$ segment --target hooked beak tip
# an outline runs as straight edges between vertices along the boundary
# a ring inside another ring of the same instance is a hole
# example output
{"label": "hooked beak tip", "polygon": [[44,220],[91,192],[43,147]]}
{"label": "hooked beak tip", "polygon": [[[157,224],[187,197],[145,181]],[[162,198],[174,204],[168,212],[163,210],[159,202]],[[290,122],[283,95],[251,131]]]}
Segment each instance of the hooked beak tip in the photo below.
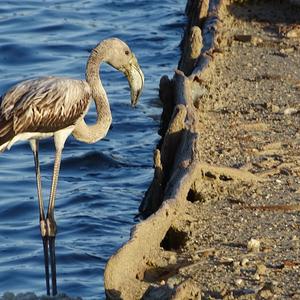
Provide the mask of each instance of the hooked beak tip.
{"label": "hooked beak tip", "polygon": [[137,61],[133,64],[129,64],[127,68],[126,69],[125,75],[127,78],[130,86],[131,92],[131,107],[135,107],[142,93],[142,92],[144,85],[144,77],[143,73],[138,64]]}
{"label": "hooked beak tip", "polygon": [[134,95],[132,95],[131,104],[132,107],[135,107],[137,104],[142,91],[142,89],[139,89],[139,91],[138,89]]}

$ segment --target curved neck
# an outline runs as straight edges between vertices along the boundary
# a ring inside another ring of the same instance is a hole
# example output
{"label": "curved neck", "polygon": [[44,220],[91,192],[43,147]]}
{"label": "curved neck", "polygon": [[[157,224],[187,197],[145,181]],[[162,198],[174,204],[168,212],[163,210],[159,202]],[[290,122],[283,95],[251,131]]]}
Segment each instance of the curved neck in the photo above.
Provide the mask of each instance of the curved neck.
{"label": "curved neck", "polygon": [[87,62],[86,71],[86,80],[89,85],[91,89],[93,99],[95,103],[97,114],[97,119],[95,124],[91,125],[86,124],[83,117],[75,124],[75,128],[73,132],[74,137],[78,140],[88,143],[94,143],[106,136],[109,129],[112,121],[112,117],[110,108],[107,96],[100,79],[99,73],[100,71],[100,63],[107,61],[106,53],[107,53],[105,46],[100,43],[92,51]]}

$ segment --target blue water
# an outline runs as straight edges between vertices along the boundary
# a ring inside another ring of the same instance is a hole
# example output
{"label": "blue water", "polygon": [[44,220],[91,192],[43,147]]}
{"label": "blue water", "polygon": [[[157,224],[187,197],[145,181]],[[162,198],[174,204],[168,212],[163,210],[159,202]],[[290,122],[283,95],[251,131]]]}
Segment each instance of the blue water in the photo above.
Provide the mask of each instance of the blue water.
{"label": "blue water", "polygon": [[[56,217],[58,226],[57,247],[58,291],[88,299],[104,299],[103,274],[105,265],[110,256],[127,240],[140,201],[152,178],[152,153],[158,139],[157,132],[161,110],[158,99],[158,85],[161,74],[172,75],[179,56],[178,44],[181,37],[184,20],[183,13],[185,1],[179,0],[152,1],[132,0],[118,1],[96,0],[77,1],[65,0],[33,0],[29,1],[7,0],[0,3],[0,95],[16,82],[41,75],[54,75],[78,78],[84,78],[85,66],[89,51],[101,40],[115,35],[127,42],[135,53],[145,74],[145,89],[137,109],[131,109],[128,84],[124,77],[110,67],[103,67],[101,75],[110,100],[113,114],[113,125],[106,138],[94,145],[88,145],[69,138],[64,151],[57,196]],[[21,143],[0,155],[0,296],[6,291],[17,293],[30,291],[40,295],[45,292],[42,244],[39,233],[38,214],[33,157],[28,143]],[[54,151],[52,141],[46,140],[41,143],[40,154],[44,196],[47,201],[51,179]],[[93,106],[87,116],[90,121],[96,117]]]}

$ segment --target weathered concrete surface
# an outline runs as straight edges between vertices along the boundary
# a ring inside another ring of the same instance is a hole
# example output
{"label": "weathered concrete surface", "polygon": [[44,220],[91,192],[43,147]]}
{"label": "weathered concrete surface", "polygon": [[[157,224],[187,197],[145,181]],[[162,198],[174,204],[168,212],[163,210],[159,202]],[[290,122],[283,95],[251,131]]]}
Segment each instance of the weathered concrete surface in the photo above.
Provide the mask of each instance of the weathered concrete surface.
{"label": "weathered concrete surface", "polygon": [[[165,107],[162,122],[162,128],[166,128],[161,141],[154,155],[155,173],[153,182],[141,206],[141,213],[145,216],[152,215],[133,228],[130,240],[109,260],[105,270],[105,286],[107,298],[112,299],[141,299],[143,295],[154,298],[156,293],[164,292],[158,287],[159,292],[154,288],[150,286],[151,280],[147,280],[147,271],[157,267],[167,266],[170,259],[169,254],[162,246],[169,233],[173,235],[170,243],[182,243],[180,232],[176,227],[176,221],[184,210],[183,208],[192,186],[203,171],[203,167],[200,163],[197,147],[198,139],[197,127],[198,121],[193,102],[193,98],[201,92],[198,81],[194,80],[195,76],[201,77],[201,73],[208,68],[211,58],[207,53],[212,51],[218,18],[219,9],[221,5],[219,1],[206,1],[189,1],[187,5],[187,12],[192,21],[189,25],[183,44],[187,43],[190,47],[182,47],[189,50],[184,52],[180,65],[181,70],[177,71],[172,80],[163,77],[161,83],[161,97]],[[183,288],[185,284],[176,286],[172,289],[166,289],[166,293],[174,299],[179,299],[187,289]],[[201,26],[204,33],[203,39],[205,51],[202,51],[201,34],[201,28],[195,26]],[[184,75],[190,73],[196,68],[196,70],[190,79]],[[195,292],[193,297],[199,297],[199,292]],[[172,249],[172,244],[165,247]],[[165,299],[161,294],[159,299]],[[186,283],[188,287],[192,283]],[[161,258],[159,263],[157,257]]]}
{"label": "weathered concrete surface", "polygon": [[299,152],[300,113],[299,100],[300,74],[299,21],[297,8],[283,1],[242,1],[238,6],[231,1],[188,1],[187,10],[190,22],[182,42],[182,57],[173,79],[162,77],[160,87],[160,95],[164,108],[160,133],[162,138],[154,154],[155,173],[153,181],[140,207],[141,214],[148,218],[134,228],[130,240],[109,260],[105,273],[105,287],[109,299],[218,299],[267,299],[272,298],[287,299],[299,297],[299,207],[300,177]]}

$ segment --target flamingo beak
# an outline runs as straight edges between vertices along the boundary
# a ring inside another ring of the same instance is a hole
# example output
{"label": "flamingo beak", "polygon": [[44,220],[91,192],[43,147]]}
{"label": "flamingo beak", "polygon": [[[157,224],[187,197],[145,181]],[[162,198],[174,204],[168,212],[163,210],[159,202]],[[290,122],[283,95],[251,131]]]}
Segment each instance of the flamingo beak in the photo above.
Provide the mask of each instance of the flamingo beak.
{"label": "flamingo beak", "polygon": [[124,73],[128,80],[130,86],[131,92],[131,105],[134,107],[137,103],[140,96],[141,95],[144,84],[144,76],[142,71],[134,55],[133,55],[131,60],[129,64]]}

